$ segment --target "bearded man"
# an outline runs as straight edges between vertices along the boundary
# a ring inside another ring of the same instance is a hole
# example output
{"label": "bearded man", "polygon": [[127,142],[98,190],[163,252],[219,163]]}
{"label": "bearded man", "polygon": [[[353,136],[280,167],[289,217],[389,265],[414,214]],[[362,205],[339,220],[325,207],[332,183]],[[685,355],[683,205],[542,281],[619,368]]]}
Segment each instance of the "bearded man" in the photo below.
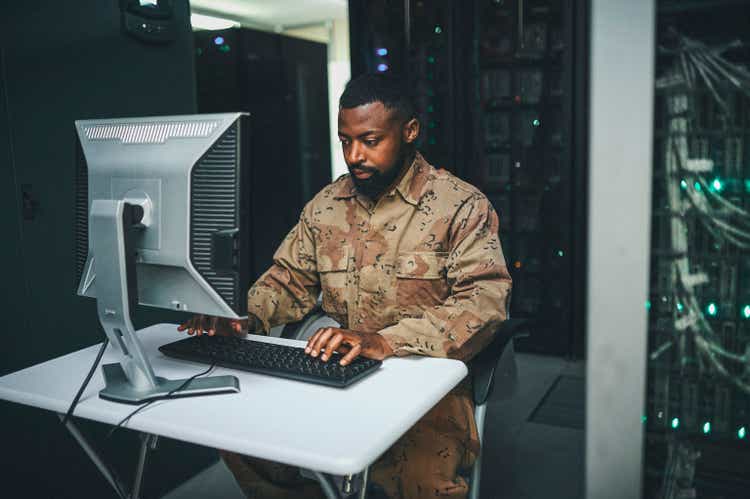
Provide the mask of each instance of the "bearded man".
{"label": "bearded man", "polygon": [[[321,328],[308,341],[305,352],[327,362],[334,351],[344,354],[340,362],[346,364],[359,355],[379,360],[392,356],[421,355],[469,360],[492,340],[492,334],[505,318],[511,285],[498,235],[498,217],[487,198],[474,187],[443,170],[434,169],[414,147],[421,128],[407,89],[399,79],[381,74],[368,74],[349,81],[340,99],[338,133],[349,172],[327,186],[306,205],[299,220],[274,255],[273,265],[248,291],[248,321],[236,321],[198,316],[179,328],[193,334],[226,334],[267,333],[273,326],[301,320],[315,305],[322,292],[322,309],[340,324],[339,328]],[[479,450],[470,386],[465,380],[416,423],[371,468],[370,479],[388,498],[465,497],[469,488],[458,472],[472,465]],[[301,478],[295,468],[225,452],[221,454],[248,497],[269,498],[324,497],[315,483]],[[357,421],[333,421],[330,428],[321,428],[320,439],[337,425],[357,425]]]}

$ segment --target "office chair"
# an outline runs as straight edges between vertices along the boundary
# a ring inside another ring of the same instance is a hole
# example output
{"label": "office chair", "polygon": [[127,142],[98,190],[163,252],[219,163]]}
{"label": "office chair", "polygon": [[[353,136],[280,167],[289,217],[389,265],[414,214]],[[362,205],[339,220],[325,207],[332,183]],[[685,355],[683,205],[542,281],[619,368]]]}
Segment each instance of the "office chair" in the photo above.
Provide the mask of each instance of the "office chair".
{"label": "office chair", "polygon": [[[493,338],[492,342],[467,363],[472,381],[473,398],[475,405],[475,418],[480,444],[480,452],[466,477],[470,486],[469,499],[479,499],[483,448],[484,440],[483,436],[488,399],[497,385],[498,393],[495,400],[503,400],[511,398],[516,392],[518,383],[513,339],[528,335],[529,321],[524,319],[508,319],[500,325]],[[306,340],[322,327],[340,327],[340,324],[326,314],[319,305],[300,321],[285,325],[279,334],[282,338]],[[319,481],[324,488],[342,489],[341,478],[330,477],[317,472],[302,470],[303,475]],[[366,488],[367,480],[365,471],[365,477],[360,479]]]}
{"label": "office chair", "polygon": [[520,337],[528,336],[529,321],[524,319],[510,319],[508,314],[495,333],[492,342],[467,363],[472,381],[473,398],[475,406],[474,412],[478,435],[480,440],[480,451],[471,469],[469,480],[470,488],[468,499],[479,499],[481,478],[482,458],[484,451],[484,440],[483,436],[487,406],[487,402],[497,385],[498,392],[493,400],[506,400],[512,398],[516,393],[518,386],[517,368],[513,340]]}

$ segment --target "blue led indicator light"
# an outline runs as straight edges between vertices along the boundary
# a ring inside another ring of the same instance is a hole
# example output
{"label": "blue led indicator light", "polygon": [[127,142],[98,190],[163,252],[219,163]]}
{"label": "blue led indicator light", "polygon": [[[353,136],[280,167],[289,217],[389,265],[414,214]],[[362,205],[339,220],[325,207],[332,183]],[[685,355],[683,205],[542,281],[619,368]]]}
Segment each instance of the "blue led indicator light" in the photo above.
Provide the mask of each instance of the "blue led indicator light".
{"label": "blue led indicator light", "polygon": [[386,48],[382,48],[382,47],[376,49],[376,54],[379,56],[384,56],[388,55],[388,49]]}
{"label": "blue led indicator light", "polygon": [[222,45],[224,42],[225,41],[223,37],[222,36],[218,36],[214,38],[214,43],[217,45]]}
{"label": "blue led indicator light", "polygon": [[383,63],[382,63],[377,66],[377,70],[380,72],[384,72],[388,70],[388,65]]}

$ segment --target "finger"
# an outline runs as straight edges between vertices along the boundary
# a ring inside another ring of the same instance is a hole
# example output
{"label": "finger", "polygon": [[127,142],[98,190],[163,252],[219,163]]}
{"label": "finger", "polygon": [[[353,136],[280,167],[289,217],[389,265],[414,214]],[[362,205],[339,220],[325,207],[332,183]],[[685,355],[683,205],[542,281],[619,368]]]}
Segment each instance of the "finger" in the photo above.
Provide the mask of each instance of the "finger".
{"label": "finger", "polygon": [[333,328],[326,328],[319,336],[312,348],[311,356],[317,357],[319,352],[323,350],[328,341],[333,334]]}
{"label": "finger", "polygon": [[195,334],[196,326],[196,316],[193,316],[188,322],[188,330],[189,328],[188,334],[192,335]]}
{"label": "finger", "polygon": [[349,351],[340,361],[340,365],[347,365],[357,357],[358,357],[362,349],[361,344],[357,343],[352,347]]}
{"label": "finger", "polygon": [[[194,323],[194,317],[192,317],[189,319],[184,323],[178,326],[177,330],[181,332],[184,331],[188,330],[192,328]],[[190,334],[192,333],[187,333]]]}
{"label": "finger", "polygon": [[206,334],[209,328],[209,325],[212,318],[208,316],[201,316],[200,322],[199,326],[200,334]]}
{"label": "finger", "polygon": [[305,353],[311,354],[314,344],[321,333],[322,334],[325,330],[327,328],[319,328],[308,340],[307,344],[305,348]]}
{"label": "finger", "polygon": [[344,334],[338,333],[332,337],[327,346],[325,350],[322,354],[321,359],[326,362],[331,356],[337,350],[344,340]]}
{"label": "finger", "polygon": [[218,318],[217,317],[213,317],[210,319],[210,323],[208,327],[208,331],[207,331],[209,336],[213,336],[216,332],[216,330],[218,322]]}

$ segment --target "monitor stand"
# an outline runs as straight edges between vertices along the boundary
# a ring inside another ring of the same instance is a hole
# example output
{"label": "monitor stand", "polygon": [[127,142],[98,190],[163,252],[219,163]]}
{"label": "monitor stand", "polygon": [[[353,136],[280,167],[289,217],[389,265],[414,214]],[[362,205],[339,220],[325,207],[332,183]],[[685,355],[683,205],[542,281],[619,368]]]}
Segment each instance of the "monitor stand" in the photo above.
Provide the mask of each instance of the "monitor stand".
{"label": "monitor stand", "polygon": [[235,376],[227,375],[193,379],[187,383],[188,379],[169,380],[155,375],[135,332],[130,316],[130,309],[137,304],[137,291],[133,237],[144,215],[144,205],[123,200],[93,200],[90,214],[90,234],[93,252],[98,315],[100,322],[112,346],[119,356],[119,363],[102,365],[105,387],[99,394],[101,398],[129,404],[138,404],[170,395],[175,397],[232,392],[239,392],[239,381]]}

